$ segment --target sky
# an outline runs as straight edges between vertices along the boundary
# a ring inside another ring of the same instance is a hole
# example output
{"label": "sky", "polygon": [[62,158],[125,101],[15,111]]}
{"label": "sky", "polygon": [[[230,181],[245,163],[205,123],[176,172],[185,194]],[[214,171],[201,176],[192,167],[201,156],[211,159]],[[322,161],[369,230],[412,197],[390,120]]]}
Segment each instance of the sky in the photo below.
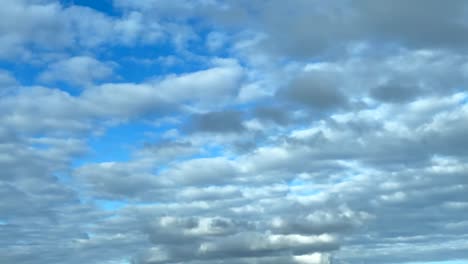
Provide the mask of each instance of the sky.
{"label": "sky", "polygon": [[335,0],[329,1],[307,0],[0,0],[0,264],[84,264],[266,264],[468,264],[468,1],[458,0]]}

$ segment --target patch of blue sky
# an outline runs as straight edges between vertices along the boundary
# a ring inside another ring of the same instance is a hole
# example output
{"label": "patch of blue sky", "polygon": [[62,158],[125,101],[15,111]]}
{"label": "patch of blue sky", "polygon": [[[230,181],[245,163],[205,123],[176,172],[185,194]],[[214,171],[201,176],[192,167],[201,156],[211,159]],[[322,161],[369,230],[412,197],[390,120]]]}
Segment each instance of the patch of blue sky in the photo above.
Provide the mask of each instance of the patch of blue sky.
{"label": "patch of blue sky", "polygon": [[215,144],[217,145],[207,145],[203,147],[203,152],[196,156],[194,157],[205,158],[216,157],[223,156],[225,152],[225,148],[223,146],[219,145]]}
{"label": "patch of blue sky", "polygon": [[[166,165],[160,165],[152,169],[151,172],[152,173],[155,175],[159,175],[169,170],[172,167],[168,164],[164,164]],[[174,161],[174,160],[171,162],[178,162],[181,160]]]}
{"label": "patch of blue sky", "polygon": [[170,43],[163,42],[152,45],[140,46],[136,48],[132,46],[118,46],[112,47],[100,55],[107,60],[113,60],[120,65],[117,67],[116,72],[123,80],[134,82],[141,82],[145,80],[149,77],[165,74],[171,70],[162,65],[161,58],[174,55],[174,51]]}
{"label": "patch of blue sky", "polygon": [[63,81],[56,81],[49,83],[45,83],[44,85],[50,88],[53,88],[58,89],[67,93],[72,96],[78,97],[82,92],[83,90],[83,87],[84,86],[76,84],[78,85],[73,84]]}
{"label": "patch of blue sky", "polygon": [[123,201],[111,200],[97,199],[93,201],[95,202],[95,204],[101,209],[107,211],[115,211],[120,209],[128,205],[128,202]]}
{"label": "patch of blue sky", "polygon": [[88,143],[91,151],[88,155],[75,161],[74,164],[76,167],[89,162],[108,162],[112,161],[121,162],[129,161],[131,158],[131,153],[144,143],[147,139],[147,133],[158,134],[164,133],[168,128],[163,126],[159,127],[156,127],[149,123],[142,121],[138,122],[133,122],[122,124],[109,128],[101,135],[93,136],[88,139]]}
{"label": "patch of blue sky", "polygon": [[300,179],[295,178],[295,179],[292,180],[288,182],[288,186],[292,187],[295,186],[303,186],[306,182]]}
{"label": "patch of blue sky", "polygon": [[465,105],[468,104],[468,96],[465,96],[464,98],[459,101],[460,106],[461,105]]}
{"label": "patch of blue sky", "polygon": [[172,44],[167,41],[161,41],[163,42],[150,45],[140,45],[137,47],[118,46],[110,48],[105,54],[101,54],[104,60],[114,60],[119,65],[116,69],[116,74],[122,79],[128,82],[132,82],[136,83],[145,81],[151,78],[156,78],[170,74],[181,74],[188,73],[205,69],[209,67],[206,59],[201,59],[185,58],[179,55]]}
{"label": "patch of blue sky", "polygon": [[37,85],[36,79],[38,71],[42,68],[33,64],[25,63],[21,62],[13,61],[0,60],[0,69],[2,69],[11,72],[14,77],[21,85],[28,86]]}
{"label": "patch of blue sky", "polygon": [[46,151],[50,149],[52,147],[48,144],[35,142],[29,145],[29,146],[35,150]]}
{"label": "patch of blue sky", "polygon": [[[207,28],[202,28],[196,33],[198,37],[187,41],[185,48],[188,52],[185,57],[181,55],[180,51],[169,38],[163,39],[156,43],[146,44],[140,43],[135,46],[117,45],[110,45],[100,53],[98,59],[104,61],[115,61],[119,66],[115,68],[115,72],[121,81],[138,83],[149,79],[170,74],[179,74],[188,73],[205,69],[210,67],[209,62],[211,57],[229,57],[228,47],[222,45],[220,49],[216,50],[215,54],[207,49],[205,44],[207,37],[211,30]],[[15,77],[24,85],[30,85],[37,84],[37,76],[44,69],[39,67],[34,64],[10,62],[1,61],[0,68],[13,72]],[[96,1],[92,0],[61,0],[63,6],[74,5],[86,6],[97,10],[103,12],[108,15],[117,15],[118,13],[112,6],[112,0],[106,0]],[[58,82],[53,84],[72,95],[78,95],[81,90],[73,85],[63,82]],[[82,54],[77,50],[69,50],[70,56]],[[191,24],[199,23],[196,19],[192,19]]]}
{"label": "patch of blue sky", "polygon": [[164,36],[158,42],[149,44],[141,43],[136,46],[126,46],[122,45],[112,47],[105,52],[100,54],[108,59],[119,58],[116,62],[120,65],[118,73],[123,79],[137,82],[145,80],[151,77],[155,77],[168,74],[179,74],[188,73],[205,69],[210,68],[210,59],[214,57],[229,57],[229,47],[225,45],[221,45],[216,51],[211,51],[207,48],[206,43],[208,35],[212,32],[210,28],[195,25],[200,23],[195,17],[188,22],[199,30],[195,31],[196,37],[190,38],[186,41],[182,47],[178,47],[176,43],[168,35]]}
{"label": "patch of blue sky", "polygon": [[70,188],[77,191],[80,190],[74,185],[73,180],[68,171],[55,171],[53,174],[53,175],[57,180],[59,182],[65,184]]}
{"label": "patch of blue sky", "polygon": [[66,7],[75,5],[78,6],[82,6],[87,7],[106,14],[107,15],[112,16],[116,16],[120,14],[120,10],[117,9],[113,7],[113,0],[97,0],[99,1],[93,0],[60,0],[61,4]]}

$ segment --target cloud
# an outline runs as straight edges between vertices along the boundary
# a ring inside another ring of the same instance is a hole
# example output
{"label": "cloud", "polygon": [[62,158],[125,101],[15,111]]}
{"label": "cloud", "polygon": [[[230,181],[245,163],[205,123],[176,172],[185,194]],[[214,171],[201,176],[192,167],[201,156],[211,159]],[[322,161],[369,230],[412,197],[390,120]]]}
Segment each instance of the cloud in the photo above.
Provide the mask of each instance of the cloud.
{"label": "cloud", "polygon": [[237,62],[233,60],[214,59],[212,68],[191,73],[175,76],[168,76],[157,84],[164,98],[170,101],[185,102],[201,102],[210,105],[214,105],[229,100],[236,96],[243,77],[243,70]]}
{"label": "cloud", "polygon": [[395,81],[395,84],[390,83],[373,88],[370,93],[372,97],[378,100],[385,102],[393,102],[397,103],[402,102],[408,102],[414,99],[415,96],[417,96],[420,88],[416,85],[401,84]]}
{"label": "cloud", "polygon": [[289,87],[282,92],[286,98],[292,101],[309,107],[313,109],[326,110],[336,108],[340,108],[346,106],[346,97],[337,89],[336,85],[331,82],[331,80],[324,80],[319,77],[316,77],[312,74],[305,74],[293,80]]}
{"label": "cloud", "polygon": [[245,129],[242,123],[242,117],[240,112],[230,111],[225,111],[223,112],[211,112],[203,114],[196,115],[192,117],[193,120],[191,124],[188,129],[194,132],[207,132],[218,133],[241,132]]}
{"label": "cloud", "polygon": [[115,64],[109,62],[107,63],[103,63],[93,58],[86,56],[78,56],[66,59],[50,64],[44,72],[39,75],[39,80],[48,83],[56,81],[63,81],[73,85],[84,86],[88,86],[96,81],[101,81],[112,77]]}
{"label": "cloud", "polygon": [[[22,0],[4,4],[0,15],[4,18],[0,24],[0,31],[2,36],[0,40],[0,58],[10,60],[17,58],[30,62],[32,58],[36,59],[44,52],[62,52],[66,50],[92,49],[104,45],[128,45],[132,46],[138,43],[154,43],[162,39],[163,33],[157,22],[152,22],[146,25],[142,20],[138,12],[133,12],[120,18],[115,18],[97,11],[89,7],[73,5],[66,6],[56,1],[49,1]],[[151,33],[142,31],[143,27],[151,29]]]}
{"label": "cloud", "polygon": [[[51,0],[22,0],[4,4],[0,26],[0,186],[0,254],[4,263],[175,263],[216,264],[290,263],[329,264],[430,262],[467,259],[467,152],[468,110],[465,1],[445,3],[434,1],[340,1],[326,2],[296,0],[286,5],[283,1],[164,1],[156,0],[136,1],[118,0],[109,5],[62,2]],[[169,58],[178,62],[166,64],[160,58]]]}
{"label": "cloud", "polygon": [[[465,37],[467,28],[464,16],[466,5],[463,1],[455,1],[449,5],[433,1],[413,1],[409,7],[405,1],[397,1],[390,5],[382,1],[362,1],[358,2],[338,1],[318,4],[312,1],[298,0],[291,6],[285,7],[283,1],[272,1],[267,4],[244,1],[230,3],[222,11],[222,15],[214,16],[216,20],[229,25],[242,26],[255,29],[266,33],[267,37],[260,46],[280,55],[284,55],[299,59],[318,57],[339,50],[343,51],[348,47],[360,42],[369,43],[377,43],[382,46],[398,44],[417,49],[463,49],[463,43],[467,41]],[[295,15],[285,20],[280,18],[292,13]],[[424,12],[420,11],[421,5],[426,7]],[[320,26],[316,26],[316,21],[320,21]]]}
{"label": "cloud", "polygon": [[[79,106],[79,101],[65,92],[58,90],[48,89],[44,87],[32,87],[29,89],[18,89],[18,92],[6,97],[2,98],[0,105],[2,112],[0,118],[7,129],[22,134],[39,133],[45,131],[55,131],[59,134],[65,134],[71,131],[79,132],[87,130],[90,126],[83,120],[86,115],[86,111]],[[42,122],[36,122],[39,118]]]}
{"label": "cloud", "polygon": [[2,38],[0,40],[1,51],[0,56],[3,58],[14,58],[14,56],[21,56],[28,52],[24,45],[31,44],[42,45],[44,46],[50,44],[51,48],[63,45],[70,44],[71,40],[69,35],[66,32],[66,26],[62,23],[59,16],[60,6],[55,3],[35,3],[22,0],[13,2],[7,3],[2,7],[1,16],[3,17],[1,25]]}
{"label": "cloud", "polygon": [[9,94],[9,93],[13,92],[18,85],[17,80],[12,76],[10,72],[6,71],[0,71],[0,94],[3,95]]}
{"label": "cloud", "polygon": [[[240,77],[240,69],[237,65],[230,65],[225,67],[217,67],[192,73],[188,75],[178,77],[172,76],[168,77],[163,80],[145,83],[106,83],[87,89],[77,96],[73,96],[65,91],[43,87],[23,87],[0,101],[0,107],[3,111],[0,117],[12,129],[20,129],[24,132],[37,132],[51,129],[59,133],[81,132],[89,131],[94,121],[106,118],[121,120],[125,120],[131,117],[137,118],[175,114],[184,110],[183,104],[186,103],[189,108],[192,104],[204,107],[216,107],[227,103],[227,99],[231,98],[230,93],[234,94]],[[90,58],[84,57],[75,58],[51,66],[50,71],[44,73],[42,77],[50,80],[57,79],[78,84],[83,84],[96,78],[101,78],[111,72],[109,67]],[[183,90],[191,88],[199,89],[193,94]],[[42,122],[33,122],[40,118]],[[89,67],[94,67],[92,72]]]}

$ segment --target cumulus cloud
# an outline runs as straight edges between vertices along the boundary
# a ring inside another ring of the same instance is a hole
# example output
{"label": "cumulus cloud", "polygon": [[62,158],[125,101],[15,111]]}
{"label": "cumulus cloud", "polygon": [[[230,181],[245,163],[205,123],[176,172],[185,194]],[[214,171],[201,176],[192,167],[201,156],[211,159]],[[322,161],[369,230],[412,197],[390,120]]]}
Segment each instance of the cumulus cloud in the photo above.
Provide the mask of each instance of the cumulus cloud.
{"label": "cumulus cloud", "polygon": [[216,104],[228,100],[232,100],[236,95],[243,76],[243,68],[234,60],[215,59],[211,68],[205,70],[177,76],[168,76],[159,82],[158,85],[164,97],[171,101],[184,102],[202,101],[206,104]]}
{"label": "cumulus cloud", "polygon": [[[47,51],[51,53],[60,52],[67,50],[92,49],[104,45],[134,45],[138,42],[153,43],[160,41],[165,33],[161,29],[157,22],[151,22],[146,25],[137,11],[119,18],[113,17],[85,6],[71,5],[65,6],[57,1],[20,0],[4,4],[0,15],[4,18],[0,23],[0,30],[2,36],[0,40],[0,57],[7,60],[20,59],[29,61],[38,59],[36,52],[41,51]],[[143,26],[147,29],[143,32]]]}
{"label": "cumulus cloud", "polygon": [[466,2],[455,0],[445,4],[439,1],[307,1],[220,1],[216,0],[178,1],[147,0],[143,1],[116,0],[109,4],[48,0],[22,0],[5,3],[0,11],[0,133],[0,198],[0,259],[6,263],[175,263],[216,264],[288,263],[327,264],[435,262],[467,259],[468,157],[468,109],[466,37]]}
{"label": "cumulus cloud", "polygon": [[223,112],[211,112],[198,115],[192,117],[193,121],[189,128],[190,130],[198,132],[211,132],[215,133],[232,132],[241,132],[244,128],[242,122],[242,117],[240,112],[230,111],[225,111]]}
{"label": "cumulus cloud", "polygon": [[86,56],[78,56],[63,60],[50,64],[44,72],[39,75],[39,80],[45,82],[63,81],[74,85],[87,86],[91,84],[95,81],[100,81],[110,77],[113,75],[113,70],[114,64],[110,63],[103,63],[93,58]]}
{"label": "cumulus cloud", "polygon": [[[295,1],[293,5],[286,7],[282,1],[271,1],[267,4],[246,1],[230,2],[223,10],[223,14],[216,18],[224,23],[231,24],[234,18],[236,24],[260,29],[267,34],[267,38],[261,42],[261,46],[279,54],[301,59],[316,57],[335,52],[362,42],[377,43],[383,47],[400,44],[417,49],[423,48],[446,49],[462,49],[467,40],[464,36],[467,30],[465,15],[467,5],[462,1],[455,1],[449,5],[435,1],[413,1],[410,6],[404,1],[397,1],[390,4],[384,1],[361,1],[357,2],[341,1],[334,1],[317,5],[314,1],[300,0]],[[283,19],[285,13],[295,14],[287,19]],[[321,26],[315,26],[318,20]],[[421,6],[426,6],[423,12]]]}
{"label": "cumulus cloud", "polygon": [[310,75],[305,74],[293,80],[289,87],[283,91],[285,97],[294,102],[299,103],[312,108],[326,110],[332,108],[338,108],[346,106],[346,97],[339,91],[334,83],[330,80],[321,80],[320,77],[316,78],[312,72]]}

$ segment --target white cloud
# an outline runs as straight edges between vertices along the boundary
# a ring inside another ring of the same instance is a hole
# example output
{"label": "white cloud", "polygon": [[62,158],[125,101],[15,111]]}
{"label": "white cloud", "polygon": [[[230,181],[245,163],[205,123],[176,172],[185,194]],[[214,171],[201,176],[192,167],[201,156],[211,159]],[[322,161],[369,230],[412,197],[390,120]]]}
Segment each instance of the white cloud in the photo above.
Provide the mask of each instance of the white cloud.
{"label": "white cloud", "polygon": [[49,65],[46,70],[39,75],[39,80],[47,83],[59,81],[70,83],[70,84],[80,86],[81,89],[91,85],[96,81],[102,81],[113,76],[113,69],[116,65],[115,63],[109,62],[104,63],[99,61],[94,58],[87,56],[77,56],[58,61]]}
{"label": "white cloud", "polygon": [[[6,263],[113,263],[270,264],[391,263],[467,259],[467,194],[468,129],[466,31],[465,1],[454,0],[448,4],[430,0],[394,1],[392,5],[368,0],[319,3],[303,0],[287,5],[282,1],[160,1],[113,1],[113,10],[105,3],[94,8],[53,0],[22,0],[5,3],[0,13],[0,109],[0,198],[0,254]],[[71,85],[87,89],[67,92]],[[55,88],[37,86],[38,80]]]}
{"label": "white cloud", "polygon": [[318,253],[314,253],[312,254],[304,255],[294,256],[294,260],[298,263],[305,264],[330,264],[329,256],[328,256],[325,254]]}
{"label": "white cloud", "polygon": [[243,70],[237,62],[232,60],[215,59],[213,67],[206,70],[180,75],[170,76],[160,81],[157,85],[160,90],[161,95],[169,101],[188,102],[201,102],[210,105],[215,105],[221,102],[225,102],[233,99],[236,95],[243,77]]}

